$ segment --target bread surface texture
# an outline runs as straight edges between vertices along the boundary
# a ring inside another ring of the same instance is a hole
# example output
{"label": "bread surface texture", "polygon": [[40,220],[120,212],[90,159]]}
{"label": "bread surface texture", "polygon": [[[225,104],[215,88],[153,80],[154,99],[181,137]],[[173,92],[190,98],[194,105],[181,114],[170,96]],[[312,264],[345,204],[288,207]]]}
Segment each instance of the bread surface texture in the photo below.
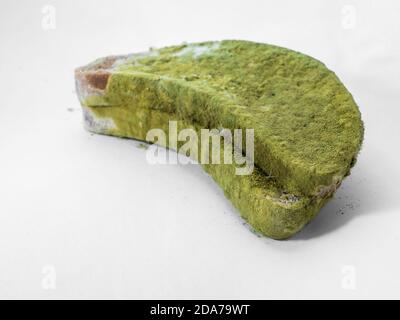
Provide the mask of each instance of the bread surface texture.
{"label": "bread surface texture", "polygon": [[146,133],[153,128],[163,128],[167,133],[169,120],[176,120],[181,128],[191,127],[197,132],[204,128],[213,129],[254,129],[254,160],[256,168],[250,176],[235,176],[233,164],[203,165],[205,169],[222,188],[227,196],[238,209],[243,217],[257,230],[268,236],[278,239],[286,238],[297,232],[316,215],[318,211],[334,193],[355,162],[363,140],[363,126],[359,110],[352,96],[332,71],[319,61],[298,52],[270,45],[245,41],[227,41],[186,44],[158,49],[143,53],[102,58],[84,67],[78,68],[75,73],[78,95],[84,110],[86,127],[91,131],[103,134],[146,140]]}

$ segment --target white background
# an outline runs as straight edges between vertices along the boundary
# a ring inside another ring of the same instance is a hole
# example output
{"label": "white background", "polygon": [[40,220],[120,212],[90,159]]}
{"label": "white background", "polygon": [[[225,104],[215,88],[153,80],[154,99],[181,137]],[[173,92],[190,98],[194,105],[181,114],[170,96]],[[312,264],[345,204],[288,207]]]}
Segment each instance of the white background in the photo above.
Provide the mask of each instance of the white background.
{"label": "white background", "polygon": [[[30,1],[0,0],[0,298],[249,298],[400,298],[400,203],[399,172],[400,20],[400,1],[286,1],[232,1],[136,1],[62,0]],[[150,46],[157,47],[188,42],[220,39],[244,39],[281,45],[316,57],[337,73],[354,96],[361,110],[366,129],[365,142],[357,165],[336,196],[305,229],[291,240],[280,242],[257,236],[245,225],[217,185],[197,166],[151,166],[146,161],[145,150],[138,148],[138,142],[88,134],[83,130],[80,109],[74,90],[73,69],[101,56],[147,50]],[[46,18],[52,7],[56,10],[55,30]]]}

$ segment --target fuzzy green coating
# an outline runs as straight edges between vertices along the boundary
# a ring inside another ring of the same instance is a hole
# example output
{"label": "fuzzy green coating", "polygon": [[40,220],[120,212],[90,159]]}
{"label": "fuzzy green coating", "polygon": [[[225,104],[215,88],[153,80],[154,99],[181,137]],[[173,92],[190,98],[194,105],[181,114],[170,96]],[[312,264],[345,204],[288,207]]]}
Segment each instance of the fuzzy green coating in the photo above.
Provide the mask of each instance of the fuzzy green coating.
{"label": "fuzzy green coating", "polygon": [[87,97],[81,104],[99,119],[111,119],[116,126],[101,133],[144,140],[149,129],[159,128],[168,133],[168,121],[177,120],[181,128],[193,128],[197,131],[204,128],[254,129],[255,139],[255,171],[249,176],[236,176],[234,164],[202,165],[219,185],[241,214],[255,229],[272,238],[279,239],[288,238],[309,222],[332,195],[340,181],[347,175],[354,164],[363,139],[363,126],[358,108],[350,94],[335,75],[320,62],[303,54],[271,45],[242,41],[224,41],[182,45],[154,50],[148,55],[138,54],[119,59],[113,67],[104,92]]}
{"label": "fuzzy green coating", "polygon": [[287,192],[302,195],[316,195],[325,187],[338,183],[349,173],[359,151],[363,136],[363,126],[358,108],[350,94],[335,75],[320,62],[303,54],[271,45],[242,41],[224,41],[176,46],[153,51],[149,56],[132,56],[118,65],[107,88],[105,99],[109,105],[128,105],[133,103],[172,114],[180,119],[198,123],[205,128],[255,129],[255,163],[266,173],[275,177]]}

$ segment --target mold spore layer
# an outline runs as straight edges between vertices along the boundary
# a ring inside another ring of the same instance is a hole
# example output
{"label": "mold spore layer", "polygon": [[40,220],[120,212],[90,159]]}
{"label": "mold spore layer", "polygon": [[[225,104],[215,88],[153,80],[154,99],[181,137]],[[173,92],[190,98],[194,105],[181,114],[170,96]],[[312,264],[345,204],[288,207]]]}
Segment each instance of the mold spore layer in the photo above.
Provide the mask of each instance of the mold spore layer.
{"label": "mold spore layer", "polygon": [[331,196],[354,164],[363,139],[363,126],[358,108],[353,98],[333,72],[326,68],[324,64],[310,57],[294,51],[270,45],[243,41],[223,41],[181,45],[151,50],[145,53],[103,58],[76,70],[77,90],[91,129],[100,133],[145,140],[147,130],[168,126],[168,120],[176,120],[197,130],[201,128],[254,129],[255,141],[254,149],[256,170],[250,177],[239,177],[229,173],[232,168],[228,165],[205,166],[205,170],[210,173],[245,218],[258,230],[274,238],[286,238],[301,229]]}

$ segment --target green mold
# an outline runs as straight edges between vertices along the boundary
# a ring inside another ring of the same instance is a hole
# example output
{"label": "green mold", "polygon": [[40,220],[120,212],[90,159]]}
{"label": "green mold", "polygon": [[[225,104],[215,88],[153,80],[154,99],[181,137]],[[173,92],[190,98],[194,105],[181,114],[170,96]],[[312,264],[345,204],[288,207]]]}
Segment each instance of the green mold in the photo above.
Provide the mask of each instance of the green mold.
{"label": "green mold", "polygon": [[181,45],[155,50],[146,53],[100,59],[91,64],[76,71],[78,93],[86,115],[86,124],[89,130],[99,133],[145,140],[149,129],[158,128],[168,131],[168,121],[177,120],[181,128],[191,127],[198,132],[202,128],[254,129],[255,141],[254,151],[256,168],[250,176],[236,176],[234,164],[203,165],[204,169],[212,176],[242,215],[255,229],[272,238],[279,239],[290,237],[311,220],[322,206],[332,195],[354,164],[363,139],[363,126],[358,108],[350,94],[332,71],[328,70],[321,62],[300,53],[274,46],[243,41],[223,41]]}

